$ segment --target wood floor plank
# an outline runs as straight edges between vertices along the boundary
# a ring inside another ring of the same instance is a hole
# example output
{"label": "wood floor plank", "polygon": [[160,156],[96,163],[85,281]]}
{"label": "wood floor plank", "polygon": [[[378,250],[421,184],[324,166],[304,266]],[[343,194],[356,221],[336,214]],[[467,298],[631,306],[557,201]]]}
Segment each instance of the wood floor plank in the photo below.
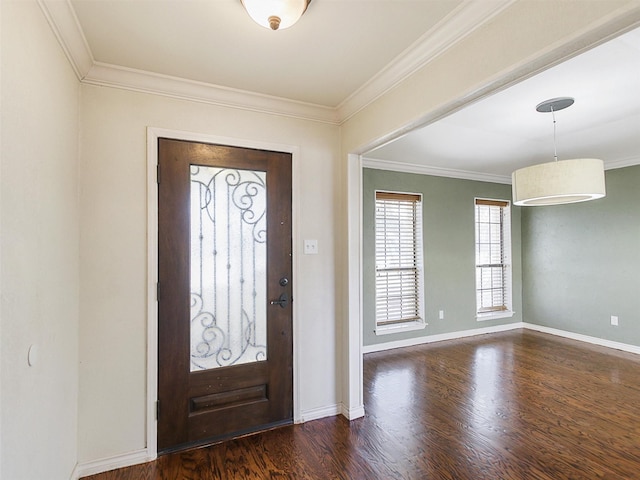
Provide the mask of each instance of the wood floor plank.
{"label": "wood floor plank", "polygon": [[356,479],[521,480],[640,479],[640,356],[526,330],[517,330],[364,355],[364,396],[366,417],[349,422],[342,415],[289,426],[207,447],[160,457],[157,461],[86,477],[91,480],[196,480],[241,479],[352,480]]}

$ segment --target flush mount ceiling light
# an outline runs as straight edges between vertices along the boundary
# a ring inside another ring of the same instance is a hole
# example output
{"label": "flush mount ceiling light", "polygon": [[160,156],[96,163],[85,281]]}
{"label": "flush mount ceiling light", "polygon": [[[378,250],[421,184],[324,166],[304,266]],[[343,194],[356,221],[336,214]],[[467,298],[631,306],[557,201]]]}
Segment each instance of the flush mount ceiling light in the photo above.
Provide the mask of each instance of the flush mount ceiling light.
{"label": "flush mount ceiling light", "polygon": [[285,29],[293,25],[299,20],[306,10],[311,0],[241,0],[246,11],[255,22],[264,27],[274,30]]}
{"label": "flush mount ceiling light", "polygon": [[542,113],[552,113],[554,132],[554,162],[535,165],[517,170],[512,173],[512,189],[514,205],[527,206],[555,205],[588,201],[604,197],[606,193],[603,161],[598,159],[586,158],[558,161],[556,146],[556,127],[555,112],[571,106],[574,102],[574,98],[566,97],[547,100],[537,105],[536,110]]}

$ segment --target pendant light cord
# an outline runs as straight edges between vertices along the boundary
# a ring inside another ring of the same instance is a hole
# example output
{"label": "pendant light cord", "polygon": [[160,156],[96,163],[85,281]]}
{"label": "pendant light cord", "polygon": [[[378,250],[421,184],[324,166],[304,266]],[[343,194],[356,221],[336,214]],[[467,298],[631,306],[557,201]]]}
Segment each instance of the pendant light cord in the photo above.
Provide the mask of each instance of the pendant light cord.
{"label": "pendant light cord", "polygon": [[556,124],[555,113],[553,107],[551,105],[550,110],[552,114],[553,122],[553,135],[554,153],[554,157],[556,163],[558,160],[556,142]]}

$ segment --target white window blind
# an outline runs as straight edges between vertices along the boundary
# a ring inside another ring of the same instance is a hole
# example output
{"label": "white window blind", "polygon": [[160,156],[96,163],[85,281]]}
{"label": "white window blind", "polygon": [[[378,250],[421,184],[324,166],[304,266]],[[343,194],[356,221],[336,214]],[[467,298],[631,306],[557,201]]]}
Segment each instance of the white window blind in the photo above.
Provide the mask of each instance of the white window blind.
{"label": "white window blind", "polygon": [[420,255],[419,241],[420,237],[421,195],[386,192],[376,192],[375,240],[376,250],[376,324],[380,326],[420,320]]}
{"label": "white window blind", "polygon": [[505,201],[475,199],[475,216],[476,238],[475,252],[476,262],[476,292],[477,310],[479,314],[491,312],[496,312],[508,310],[509,299],[508,294],[508,265],[505,258],[505,217],[508,212],[509,203]]}

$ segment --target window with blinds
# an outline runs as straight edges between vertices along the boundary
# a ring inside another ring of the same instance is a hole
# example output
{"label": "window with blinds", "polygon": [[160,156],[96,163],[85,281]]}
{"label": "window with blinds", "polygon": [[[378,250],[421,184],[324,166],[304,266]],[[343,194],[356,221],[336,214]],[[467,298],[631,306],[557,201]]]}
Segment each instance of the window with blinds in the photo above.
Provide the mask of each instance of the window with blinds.
{"label": "window with blinds", "polygon": [[375,208],[375,218],[376,304],[376,326],[382,326],[411,322],[422,321],[421,288],[421,244],[421,195],[378,191],[376,195]]}
{"label": "window with blinds", "polygon": [[498,200],[475,199],[475,233],[476,283],[476,301],[478,314],[486,314],[510,310],[511,296],[510,266],[508,259],[510,255],[510,217],[509,202]]}

